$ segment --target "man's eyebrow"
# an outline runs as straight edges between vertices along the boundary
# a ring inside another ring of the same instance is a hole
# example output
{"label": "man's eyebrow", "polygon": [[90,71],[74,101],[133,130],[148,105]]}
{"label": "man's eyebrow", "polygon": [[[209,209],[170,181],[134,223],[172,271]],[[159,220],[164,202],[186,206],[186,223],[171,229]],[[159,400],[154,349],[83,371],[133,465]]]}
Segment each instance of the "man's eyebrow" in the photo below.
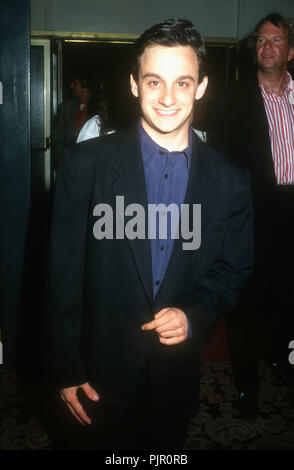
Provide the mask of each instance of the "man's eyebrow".
{"label": "man's eyebrow", "polygon": [[192,76],[188,75],[183,75],[179,77],[178,76],[177,80],[190,80],[194,82],[195,82],[195,80]]}
{"label": "man's eyebrow", "polygon": [[[142,79],[149,78],[153,78],[162,79],[162,78],[159,74],[153,73],[147,73],[142,76]],[[188,75],[182,75],[178,77],[175,79],[179,81],[184,80],[188,80],[188,79],[194,82],[195,82],[195,80],[192,76]]]}
{"label": "man's eyebrow", "polygon": [[156,78],[160,79],[162,78],[159,74],[153,73],[147,73],[143,75],[142,79],[149,78]]}

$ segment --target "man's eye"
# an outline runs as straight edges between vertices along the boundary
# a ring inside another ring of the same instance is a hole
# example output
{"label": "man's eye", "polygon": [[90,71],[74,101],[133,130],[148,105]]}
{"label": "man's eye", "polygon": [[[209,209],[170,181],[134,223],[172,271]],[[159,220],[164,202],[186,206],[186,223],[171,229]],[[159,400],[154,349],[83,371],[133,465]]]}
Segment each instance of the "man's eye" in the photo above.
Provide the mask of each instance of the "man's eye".
{"label": "man's eye", "polygon": [[257,44],[262,44],[264,42],[264,38],[258,38],[257,40]]}
{"label": "man's eye", "polygon": [[149,82],[149,86],[157,87],[159,85],[159,81],[155,80],[153,80]]}
{"label": "man's eye", "polygon": [[279,38],[274,38],[274,42],[276,43],[280,43],[281,41],[281,39]]}
{"label": "man's eye", "polygon": [[179,81],[181,82],[178,82],[179,87],[184,87],[188,86],[188,83],[183,81]]}

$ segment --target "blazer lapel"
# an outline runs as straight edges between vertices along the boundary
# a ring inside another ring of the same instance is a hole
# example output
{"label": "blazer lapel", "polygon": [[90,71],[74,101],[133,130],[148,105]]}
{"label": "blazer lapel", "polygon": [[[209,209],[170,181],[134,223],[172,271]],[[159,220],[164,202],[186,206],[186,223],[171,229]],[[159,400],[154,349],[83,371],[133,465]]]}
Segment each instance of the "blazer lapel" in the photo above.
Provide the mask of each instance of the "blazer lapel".
{"label": "blazer lapel", "polygon": [[195,135],[193,135],[193,146],[191,164],[186,193],[185,199],[184,203],[189,205],[189,219],[190,231],[192,231],[193,225],[193,204],[201,204],[201,243],[199,249],[195,250],[183,250],[183,245],[186,241],[180,233],[179,239],[175,240],[173,250],[164,279],[159,289],[155,300],[156,308],[159,309],[164,302],[166,295],[170,295],[171,292],[177,292],[177,286],[181,278],[184,274],[191,256],[196,260],[200,255],[202,249],[201,245],[205,235],[207,226],[209,219],[209,215],[213,213],[213,208],[217,205],[218,195],[216,181],[219,178],[217,168],[210,169],[209,148]]}
{"label": "blazer lapel", "polygon": [[[114,176],[112,187],[114,196],[124,196],[124,207],[134,203],[139,204],[144,208],[145,220],[145,232],[147,235],[147,219],[148,209],[144,170],[140,146],[140,142],[137,129],[132,129],[124,137],[118,150],[118,158],[113,168]],[[153,294],[152,285],[152,268],[150,240],[145,235],[144,239],[137,239],[131,240],[126,237],[132,251],[137,270],[150,305],[152,305]],[[120,217],[125,226],[127,220],[123,214],[119,214]]]}

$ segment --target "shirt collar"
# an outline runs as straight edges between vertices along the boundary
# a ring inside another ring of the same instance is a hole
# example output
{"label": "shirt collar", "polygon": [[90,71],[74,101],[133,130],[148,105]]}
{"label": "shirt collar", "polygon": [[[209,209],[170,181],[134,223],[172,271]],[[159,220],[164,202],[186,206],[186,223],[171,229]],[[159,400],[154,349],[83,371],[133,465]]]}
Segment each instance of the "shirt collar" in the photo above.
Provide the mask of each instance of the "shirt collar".
{"label": "shirt collar", "polygon": [[263,85],[259,82],[260,90],[261,88],[262,96],[265,98],[273,98],[277,96],[281,99],[283,96],[287,94],[288,95],[294,91],[294,82],[289,72],[287,70],[286,75],[286,87],[284,91],[282,96],[278,95],[277,93],[266,90]]}
{"label": "shirt collar", "polygon": [[139,119],[138,122],[139,134],[140,138],[142,155],[145,169],[147,169],[152,160],[158,156],[160,157],[162,154],[169,155],[184,154],[187,161],[188,171],[190,168],[192,152],[192,128],[190,125],[189,132],[189,140],[188,147],[183,150],[178,152],[176,151],[171,152],[163,147],[157,144],[149,135],[142,126],[141,119]]}

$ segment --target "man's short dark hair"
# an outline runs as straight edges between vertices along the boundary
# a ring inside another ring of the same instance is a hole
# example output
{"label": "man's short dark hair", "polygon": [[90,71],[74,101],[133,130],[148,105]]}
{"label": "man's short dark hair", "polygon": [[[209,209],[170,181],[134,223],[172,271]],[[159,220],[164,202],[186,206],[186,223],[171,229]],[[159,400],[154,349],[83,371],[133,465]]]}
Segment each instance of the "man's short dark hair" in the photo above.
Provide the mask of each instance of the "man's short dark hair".
{"label": "man's short dark hair", "polygon": [[133,48],[133,56],[132,73],[136,81],[138,80],[140,60],[143,53],[148,46],[157,45],[172,47],[177,46],[191,46],[196,53],[199,69],[199,81],[201,82],[205,75],[204,68],[204,62],[206,55],[206,51],[204,42],[200,34],[196,29],[192,22],[184,19],[171,18],[163,21],[146,30],[135,42]]}
{"label": "man's short dark hair", "polygon": [[72,74],[72,77],[70,81],[69,82],[70,84],[77,80],[79,81],[82,88],[85,88],[91,90],[93,87],[93,78],[91,73],[89,72],[85,72],[81,71],[83,72],[76,72]]}
{"label": "man's short dark hair", "polygon": [[262,18],[256,25],[254,29],[249,38],[248,44],[250,48],[255,49],[256,47],[256,43],[258,36],[260,28],[266,23],[270,22],[275,26],[279,28],[284,32],[288,39],[288,43],[289,47],[294,47],[294,27],[292,22],[288,19],[284,17],[280,14],[276,12],[273,12]]}

